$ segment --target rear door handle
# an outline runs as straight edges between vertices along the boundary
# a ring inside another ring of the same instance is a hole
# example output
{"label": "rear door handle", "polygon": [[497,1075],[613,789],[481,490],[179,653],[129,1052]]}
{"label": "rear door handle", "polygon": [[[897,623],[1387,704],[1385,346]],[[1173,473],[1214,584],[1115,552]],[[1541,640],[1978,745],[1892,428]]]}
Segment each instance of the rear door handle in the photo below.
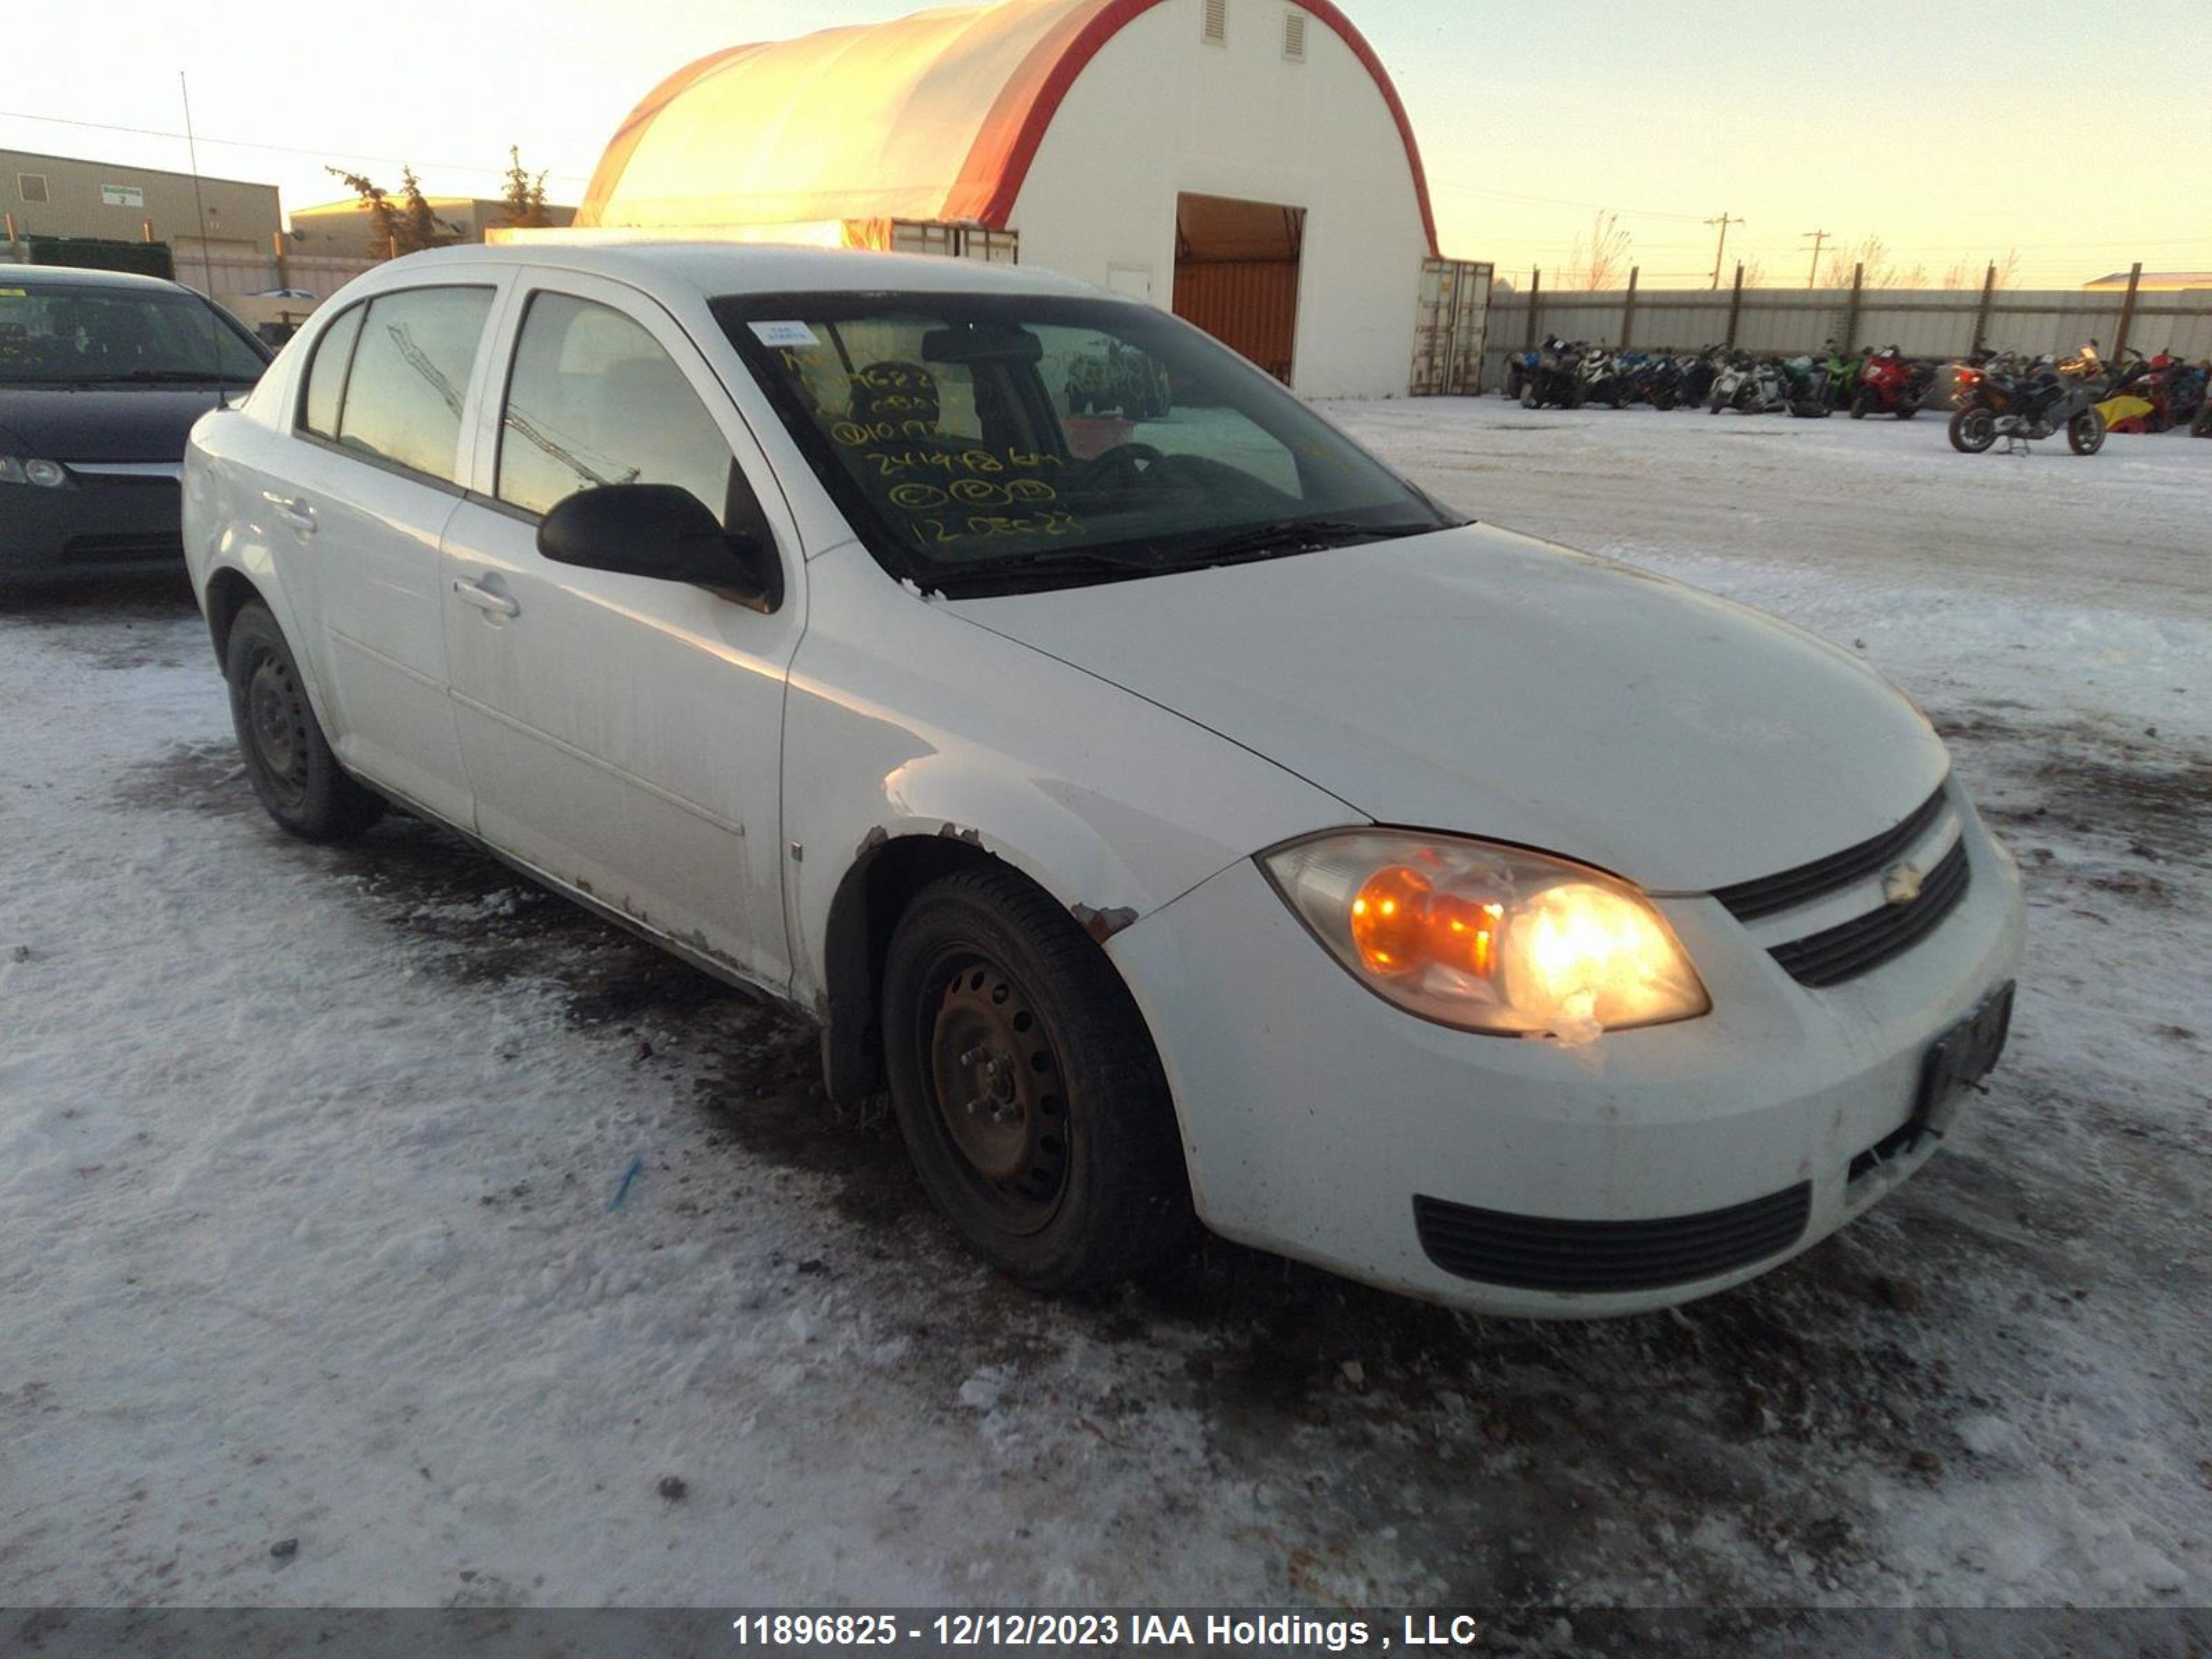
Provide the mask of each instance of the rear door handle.
{"label": "rear door handle", "polygon": [[520,604],[510,596],[486,586],[478,582],[455,579],[452,585],[453,592],[465,602],[487,612],[511,618],[520,615]]}
{"label": "rear door handle", "polygon": [[273,507],[278,516],[296,531],[304,535],[315,533],[316,518],[313,507],[299,498],[283,496],[273,491],[264,490],[263,500]]}

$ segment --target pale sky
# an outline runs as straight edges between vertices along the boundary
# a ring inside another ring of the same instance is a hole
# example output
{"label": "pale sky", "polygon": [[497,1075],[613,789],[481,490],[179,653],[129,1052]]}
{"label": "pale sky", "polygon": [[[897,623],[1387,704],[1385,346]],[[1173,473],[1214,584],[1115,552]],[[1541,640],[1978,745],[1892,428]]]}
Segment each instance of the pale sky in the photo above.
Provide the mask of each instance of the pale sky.
{"label": "pale sky", "polygon": [[[2141,258],[2148,270],[2212,269],[2211,0],[2129,0],[2110,7],[2013,0],[1342,0],[1394,74],[1420,137],[1447,252],[1489,260],[1524,285],[1533,263],[1554,283],[1601,207],[1618,212],[1648,285],[1698,284],[1714,264],[1714,216],[1733,214],[1728,256],[1756,258],[1769,285],[1804,283],[1815,228],[1849,246],[1872,234],[1931,277],[2018,249],[2021,286],[2071,287]],[[287,210],[341,196],[321,161],[365,170],[388,184],[409,159],[434,193],[495,193],[510,143],[550,173],[549,198],[574,202],[621,118],[662,75],[714,49],[920,9],[915,0],[400,0],[343,13],[294,0],[51,0],[11,9],[0,53],[0,145],[152,167],[185,167],[177,72],[188,72],[204,171],[278,184]]]}

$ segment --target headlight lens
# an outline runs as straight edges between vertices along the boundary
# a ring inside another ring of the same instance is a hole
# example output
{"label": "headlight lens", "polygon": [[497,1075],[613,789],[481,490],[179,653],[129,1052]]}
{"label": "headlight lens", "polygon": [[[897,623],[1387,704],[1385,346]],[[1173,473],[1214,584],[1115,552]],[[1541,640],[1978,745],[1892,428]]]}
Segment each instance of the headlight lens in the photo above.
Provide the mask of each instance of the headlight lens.
{"label": "headlight lens", "polygon": [[66,481],[66,470],[59,464],[50,459],[25,459],[13,456],[0,455],[0,483],[27,483],[50,488],[59,487]]}
{"label": "headlight lens", "polygon": [[1711,999],[1663,918],[1636,888],[1594,870],[1519,849],[1463,839],[1385,830],[1358,830],[1316,836],[1261,855],[1261,866],[1285,899],[1349,972],[1385,999],[1417,1015],[1449,1025],[1495,1035],[1553,1036],[1569,1043],[1587,1041],[1602,1032],[1694,1018],[1711,1010]]}

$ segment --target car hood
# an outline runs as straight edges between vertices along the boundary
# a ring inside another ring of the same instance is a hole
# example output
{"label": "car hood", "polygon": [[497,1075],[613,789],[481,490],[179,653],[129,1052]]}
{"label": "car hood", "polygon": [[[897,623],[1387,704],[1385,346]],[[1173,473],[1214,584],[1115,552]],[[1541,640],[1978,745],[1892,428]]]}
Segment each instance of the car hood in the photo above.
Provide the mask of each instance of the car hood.
{"label": "car hood", "polygon": [[1855,658],[1792,626],[1667,578],[1479,525],[1418,538],[1147,580],[959,603],[960,615],[1180,714],[1294,772],[1376,821],[1480,836],[1549,850],[1620,873],[1656,892],[1697,892],[1787,870],[1869,839],[1899,823],[1935,791],[1949,766],[1939,738],[1905,697]]}
{"label": "car hood", "polygon": [[136,387],[32,388],[0,386],[0,445],[9,453],[69,462],[181,462],[189,430],[198,418],[218,405],[215,389],[172,386]]}

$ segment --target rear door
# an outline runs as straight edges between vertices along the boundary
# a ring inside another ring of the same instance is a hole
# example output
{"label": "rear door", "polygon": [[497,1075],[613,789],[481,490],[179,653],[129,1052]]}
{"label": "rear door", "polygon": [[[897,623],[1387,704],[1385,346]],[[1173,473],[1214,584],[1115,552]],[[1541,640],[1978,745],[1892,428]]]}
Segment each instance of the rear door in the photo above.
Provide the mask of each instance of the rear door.
{"label": "rear door", "polygon": [[[780,847],[780,752],[786,677],[803,627],[805,587],[796,529],[759,450],[699,349],[658,303],[628,286],[576,273],[522,273],[500,330],[499,367],[481,424],[473,490],[446,526],[444,620],[456,722],[481,834],[495,846],[758,983],[781,988],[790,978]],[[576,490],[623,482],[676,483],[692,490],[729,527],[766,536],[783,557],[786,598],[771,615],[702,587],[554,564],[536,551],[540,516]]]}
{"label": "rear door", "polygon": [[475,433],[464,416],[487,346],[499,283],[491,279],[384,291],[351,307],[321,333],[306,375],[283,480],[263,492],[273,535],[286,553],[287,589],[301,612],[334,720],[333,746],[345,764],[454,823],[473,827],[472,801],[448,696],[440,541],[463,495]]}

